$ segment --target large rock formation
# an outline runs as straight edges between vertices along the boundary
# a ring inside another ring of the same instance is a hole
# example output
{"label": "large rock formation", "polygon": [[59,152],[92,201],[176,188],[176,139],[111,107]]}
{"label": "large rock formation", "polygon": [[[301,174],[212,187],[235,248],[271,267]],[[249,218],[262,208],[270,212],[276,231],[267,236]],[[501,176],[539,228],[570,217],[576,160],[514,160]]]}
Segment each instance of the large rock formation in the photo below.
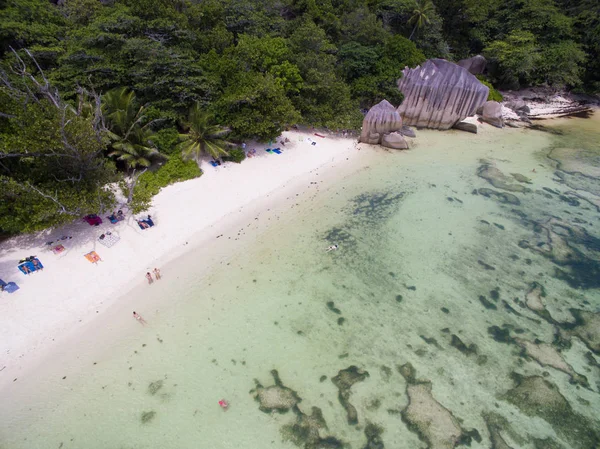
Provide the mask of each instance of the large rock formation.
{"label": "large rock formation", "polygon": [[484,57],[480,55],[476,55],[476,56],[458,61],[457,64],[462,67],[469,71],[471,74],[476,75],[483,73],[487,65],[487,61]]}
{"label": "large rock formation", "polygon": [[413,69],[405,68],[403,72],[403,76],[397,83],[405,98],[398,110],[404,124],[420,127],[439,129],[449,129],[465,118],[473,115],[486,101],[490,90],[485,86],[474,76],[465,69],[455,64],[442,59],[431,59]]}
{"label": "large rock formation", "polygon": [[384,100],[371,108],[364,118],[361,134],[359,140],[361,142],[371,144],[381,144],[390,148],[409,148],[401,134],[396,132],[402,130],[402,120],[397,110],[386,100]]}

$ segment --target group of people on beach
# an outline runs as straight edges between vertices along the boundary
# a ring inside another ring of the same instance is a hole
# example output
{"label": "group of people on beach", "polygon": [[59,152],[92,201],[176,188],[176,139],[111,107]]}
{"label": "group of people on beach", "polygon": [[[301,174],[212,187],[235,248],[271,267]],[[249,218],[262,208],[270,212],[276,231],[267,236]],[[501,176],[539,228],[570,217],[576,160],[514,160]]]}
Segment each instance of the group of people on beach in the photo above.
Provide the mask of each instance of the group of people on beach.
{"label": "group of people on beach", "polygon": [[[159,269],[158,268],[154,268],[153,272],[156,279],[157,280],[161,279],[161,274]],[[151,273],[149,272],[147,272],[146,277],[148,281],[149,284],[151,284],[155,281],[154,280]]]}

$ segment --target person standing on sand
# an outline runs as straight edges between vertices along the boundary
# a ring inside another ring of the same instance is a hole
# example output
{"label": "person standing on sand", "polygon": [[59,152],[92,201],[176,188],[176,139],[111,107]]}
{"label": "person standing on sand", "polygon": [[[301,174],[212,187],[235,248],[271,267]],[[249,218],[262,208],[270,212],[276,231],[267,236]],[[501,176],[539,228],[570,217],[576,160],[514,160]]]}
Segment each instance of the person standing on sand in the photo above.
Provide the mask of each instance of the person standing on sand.
{"label": "person standing on sand", "polygon": [[150,272],[147,272],[146,277],[148,281],[149,284],[152,284],[153,283],[153,279],[152,276]]}
{"label": "person standing on sand", "polygon": [[153,271],[156,279],[157,280],[161,279],[161,274],[159,269],[155,267]]}
{"label": "person standing on sand", "polygon": [[143,325],[147,324],[146,322],[141,315],[137,314],[134,310],[133,313],[133,317],[139,322]]}

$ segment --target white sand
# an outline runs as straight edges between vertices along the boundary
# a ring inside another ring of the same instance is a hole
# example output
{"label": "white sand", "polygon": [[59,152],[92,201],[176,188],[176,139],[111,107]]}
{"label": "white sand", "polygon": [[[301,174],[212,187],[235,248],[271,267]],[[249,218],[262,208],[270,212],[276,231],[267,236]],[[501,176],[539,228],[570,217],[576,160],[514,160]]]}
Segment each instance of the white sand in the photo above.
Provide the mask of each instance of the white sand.
{"label": "white sand", "polygon": [[[285,146],[278,145],[284,152],[279,155],[266,153],[263,145],[248,144],[247,149],[256,148],[258,154],[240,164],[227,163],[215,169],[204,161],[202,168],[205,172],[202,177],[167,187],[156,196],[149,212],[157,225],[143,232],[129,213],[127,219],[113,226],[104,216],[102,225],[93,227],[82,221],[54,230],[17,237],[3,243],[0,248],[0,277],[7,282],[14,281],[21,287],[17,293],[0,293],[0,390],[18,377],[33,369],[69,335],[97,320],[108,307],[117,302],[127,303],[126,292],[147,282],[144,274],[187,252],[221,236],[227,221],[235,219],[254,220],[256,213],[271,207],[273,194],[287,186],[303,186],[319,167],[320,174],[333,170],[357,155],[355,139],[321,138],[308,133],[287,132],[282,136],[291,139]],[[18,260],[36,254],[44,265],[44,270],[26,276],[16,269]],[[55,256],[45,243],[68,234],[73,239],[62,242],[67,250]],[[121,241],[110,248],[101,245],[96,238],[108,230],[119,236]],[[90,251],[96,251],[103,260],[96,265],[89,262],[83,256]],[[204,258],[199,250],[198,263],[202,268]],[[317,142],[316,146],[311,145],[308,138]]]}

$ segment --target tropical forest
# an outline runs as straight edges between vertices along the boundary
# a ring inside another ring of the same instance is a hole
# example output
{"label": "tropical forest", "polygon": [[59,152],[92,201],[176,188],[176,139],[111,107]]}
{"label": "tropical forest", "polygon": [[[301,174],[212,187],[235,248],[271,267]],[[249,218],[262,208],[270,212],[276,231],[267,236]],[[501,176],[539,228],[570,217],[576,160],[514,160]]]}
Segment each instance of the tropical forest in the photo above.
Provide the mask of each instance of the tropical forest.
{"label": "tropical forest", "polygon": [[202,175],[197,161],[205,155],[241,163],[245,156],[241,147],[244,140],[270,141],[289,126],[300,125],[333,130],[358,130],[365,111],[385,98],[397,107],[403,100],[396,84],[404,67],[415,67],[431,57],[455,61],[481,53],[490,62],[483,82],[501,91],[535,86],[591,93],[600,91],[600,2],[594,0],[111,0],[0,0],[0,234],[11,235],[57,226],[89,213],[110,210],[115,204],[114,189],[119,189],[133,212],[145,211],[160,187]]}

